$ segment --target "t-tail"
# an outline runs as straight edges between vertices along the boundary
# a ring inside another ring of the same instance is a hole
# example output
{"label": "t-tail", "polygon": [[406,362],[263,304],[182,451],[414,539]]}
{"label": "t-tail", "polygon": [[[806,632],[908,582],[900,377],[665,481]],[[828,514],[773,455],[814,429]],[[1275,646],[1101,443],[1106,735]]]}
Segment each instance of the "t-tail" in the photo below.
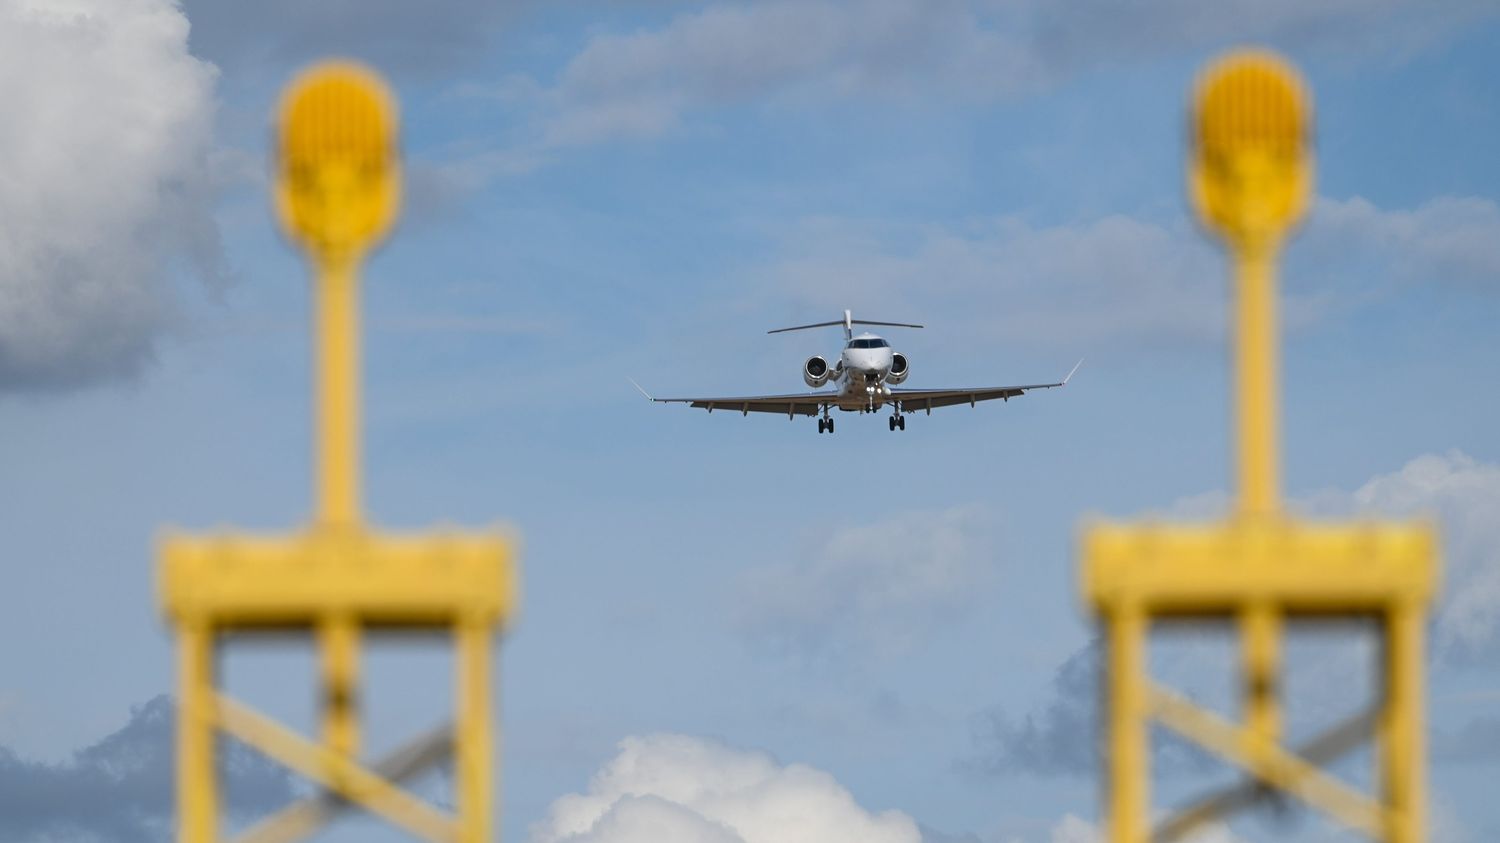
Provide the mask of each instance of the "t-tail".
{"label": "t-tail", "polygon": [[867,325],[912,328],[921,328],[925,327],[919,324],[853,319],[851,311],[846,309],[842,320],[804,325],[772,330],[766,332],[770,334],[824,327],[839,326],[843,327],[846,342],[853,338],[853,325]]}

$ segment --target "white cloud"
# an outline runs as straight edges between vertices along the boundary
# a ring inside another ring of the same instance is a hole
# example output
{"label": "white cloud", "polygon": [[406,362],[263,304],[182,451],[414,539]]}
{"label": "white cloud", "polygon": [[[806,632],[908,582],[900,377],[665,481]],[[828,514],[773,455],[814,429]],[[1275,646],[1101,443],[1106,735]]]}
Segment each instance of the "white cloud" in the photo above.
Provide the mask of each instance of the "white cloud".
{"label": "white cloud", "polygon": [[956,227],[825,219],[806,220],[785,239],[782,258],[765,270],[781,293],[817,312],[833,311],[851,301],[880,301],[899,313],[945,314],[945,325],[964,336],[1003,337],[1016,342],[1074,347],[1079,339],[1182,338],[1203,342],[1222,336],[1224,285],[1219,261],[1212,248],[1183,221],[1169,226],[1119,215],[1076,224],[1039,227],[1017,216],[979,220]]}
{"label": "white cloud", "polygon": [[[850,301],[880,301],[895,311],[943,316],[945,326],[966,336],[994,337],[1041,347],[1075,348],[1087,341],[1146,344],[1219,343],[1225,335],[1229,268],[1217,248],[1185,217],[1163,223],[1118,214],[1070,224],[1038,226],[1016,215],[948,225],[820,218],[802,220],[783,234],[778,257],[761,270],[782,296],[811,310],[836,312]],[[1288,248],[1283,277],[1282,307],[1286,326],[1292,331],[1353,311],[1373,299],[1398,294],[1403,284],[1493,283],[1500,274],[1500,207],[1486,198],[1440,197],[1413,209],[1380,209],[1361,197],[1346,200],[1319,199],[1304,229]]]}
{"label": "white cloud", "polygon": [[1500,648],[1500,517],[1500,466],[1480,462],[1458,451],[1440,455],[1425,455],[1412,460],[1396,472],[1373,478],[1340,503],[1359,511],[1405,516],[1435,514],[1442,529],[1444,595],[1438,609],[1436,633],[1439,646],[1460,653]]}
{"label": "white cloud", "polygon": [[214,0],[184,0],[184,7],[193,24],[192,45],[194,53],[243,74],[268,71],[280,75],[286,67],[331,55],[349,56],[374,63],[387,71],[431,74],[460,65],[478,63],[490,55],[502,26],[511,20],[520,4],[469,0],[427,0],[418,4],[404,0],[259,0],[249,3]]}
{"label": "white cloud", "polygon": [[150,358],[154,340],[171,319],[172,305],[170,270],[175,260],[185,259],[201,274],[216,279],[222,274],[206,161],[211,132],[215,70],[187,53],[188,22],[171,0],[0,0],[0,111],[7,115],[9,130],[0,134],[0,337],[0,388],[56,388],[134,373]]}
{"label": "white cloud", "polygon": [[1015,92],[1033,83],[1038,73],[1031,53],[963,3],[895,0],[850,3],[799,0],[750,4],[720,4],[678,16],[659,29],[594,36],[563,70],[554,93],[561,111],[548,128],[547,143],[556,145],[587,143],[622,136],[655,135],[673,125],[683,111],[697,107],[775,97],[866,94],[909,96],[937,85],[956,93],[980,96]]}
{"label": "white cloud", "polygon": [[1500,208],[1491,200],[1482,198],[1441,196],[1410,210],[1382,210],[1360,196],[1345,200],[1320,199],[1314,213],[1314,232],[1319,239],[1319,247],[1335,254],[1347,252],[1349,246],[1365,252],[1388,266],[1398,279],[1408,281],[1464,281],[1493,284],[1500,280]]}
{"label": "white cloud", "polygon": [[[1298,496],[1289,503],[1291,508],[1319,518],[1377,517],[1434,518],[1440,532],[1443,588],[1436,610],[1436,642],[1439,648],[1457,656],[1500,649],[1500,517],[1500,466],[1482,462],[1456,450],[1443,454],[1424,454],[1409,461],[1398,470],[1375,476],[1354,490],[1331,489]],[[1219,492],[1185,498],[1165,510],[1169,517],[1211,517],[1224,513],[1229,497]]]}
{"label": "white cloud", "polygon": [[742,577],[735,598],[743,627],[756,636],[775,637],[777,643],[808,648],[864,646],[883,651],[900,651],[912,646],[934,626],[971,604],[984,586],[994,580],[998,567],[991,515],[975,505],[934,512],[898,512],[878,522],[837,527],[807,557],[794,562],[757,568]]}
{"label": "white cloud", "polygon": [[[1444,589],[1434,609],[1435,644],[1444,658],[1493,660],[1500,652],[1500,518],[1500,467],[1456,452],[1418,456],[1396,471],[1376,476],[1354,490],[1331,489],[1292,498],[1288,507],[1315,518],[1344,519],[1355,517],[1435,517],[1440,531]],[[1084,774],[1096,768],[1098,645],[1096,641],[1061,664],[1042,704],[1021,720],[1010,720],[997,708],[981,714],[977,721],[978,756],[964,763],[981,773]],[[1367,670],[1379,642],[1355,628],[1293,638],[1288,652],[1285,685],[1299,701],[1293,728],[1325,725],[1363,706],[1377,691]],[[1166,648],[1160,635],[1153,644],[1153,671],[1158,679],[1204,703],[1224,709],[1234,693],[1227,667],[1233,663],[1231,640],[1192,628]],[[1224,516],[1230,499],[1220,491],[1181,498],[1151,516],[1171,520],[1209,520]],[[1492,727],[1480,721],[1446,739],[1441,751],[1452,758],[1465,754],[1458,746],[1482,755]]]}
{"label": "white cloud", "polygon": [[1246,0],[1209,4],[1183,0],[1159,0],[1123,5],[1105,0],[1064,3],[1022,0],[772,0],[753,3],[718,3],[678,14],[656,27],[594,34],[563,68],[554,86],[536,86],[547,113],[540,143],[549,148],[660,134],[677,125],[688,112],[734,103],[861,97],[915,101],[939,99],[980,101],[1012,97],[1048,88],[1080,71],[1109,61],[1135,60],[1248,41],[1269,41],[1363,58],[1409,54],[1490,10],[1474,0],[1419,3],[1414,0]]}
{"label": "white cloud", "polygon": [[624,739],[618,755],[595,774],[586,793],[563,795],[550,806],[547,817],[530,829],[529,843],[921,843],[917,823],[898,811],[871,813],[856,803],[851,794],[828,773],[798,764],[782,765],[764,753],[740,750],[716,742],[687,736],[665,734]]}
{"label": "white cloud", "polygon": [[[1098,826],[1072,814],[1067,814],[1050,830],[1049,843],[1105,843],[1107,838]],[[1230,832],[1224,825],[1215,823],[1207,826],[1189,838],[1190,843],[1240,843],[1241,839]]]}
{"label": "white cloud", "polygon": [[[1410,460],[1398,470],[1375,476],[1354,490],[1330,489],[1299,496],[1290,501],[1290,508],[1318,518],[1378,517],[1433,518],[1440,532],[1443,588],[1435,616],[1438,648],[1459,656],[1500,649],[1500,517],[1500,466],[1481,462],[1457,450],[1442,454],[1425,454]],[[1220,492],[1185,498],[1165,510],[1169,517],[1211,517],[1224,513],[1229,498]]]}

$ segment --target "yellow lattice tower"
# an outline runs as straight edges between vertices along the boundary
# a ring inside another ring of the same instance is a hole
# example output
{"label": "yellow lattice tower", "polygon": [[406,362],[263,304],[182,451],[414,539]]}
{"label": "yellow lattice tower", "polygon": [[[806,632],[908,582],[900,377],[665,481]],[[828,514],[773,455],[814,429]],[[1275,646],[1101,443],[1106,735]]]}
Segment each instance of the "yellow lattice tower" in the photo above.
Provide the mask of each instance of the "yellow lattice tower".
{"label": "yellow lattice tower", "polygon": [[[1238,494],[1234,512],[1222,524],[1089,524],[1082,536],[1082,591],[1103,625],[1108,647],[1106,699],[1108,824],[1111,843],[1177,839],[1209,820],[1219,819],[1274,790],[1290,794],[1377,840],[1416,843],[1424,838],[1425,806],[1423,696],[1425,614],[1438,577],[1437,536],[1425,523],[1308,523],[1284,513],[1278,495],[1276,263],[1282,240],[1304,210],[1311,183],[1310,114],[1303,85],[1288,64],[1265,51],[1239,51],[1214,64],[1198,82],[1192,120],[1194,155],[1190,165],[1190,191],[1203,222],[1222,236],[1235,264],[1235,350]],[[1374,617],[1384,632],[1383,676],[1375,706],[1291,750],[1283,746],[1280,680],[1284,622],[1289,617]],[[1150,681],[1145,654],[1152,621],[1177,617],[1222,618],[1239,626],[1244,723],[1231,722]],[[1151,829],[1149,725],[1155,720],[1247,772],[1247,783],[1203,798]],[[1381,794],[1364,794],[1322,769],[1373,732],[1378,746]]]}
{"label": "yellow lattice tower", "polygon": [[[180,843],[211,843],[219,837],[219,797],[214,754],[216,732],[227,732],[323,786],[323,792],[260,822],[239,839],[259,843],[294,840],[312,833],[345,808],[361,807],[429,841],[488,843],[492,838],[491,646],[496,629],[509,614],[516,594],[511,546],[502,536],[447,533],[399,536],[375,532],[361,518],[358,495],[358,268],[365,256],[388,230],[396,215],[400,191],[395,104],[379,77],[355,64],[332,62],[313,67],[292,83],[281,105],[276,138],[276,206],[287,231],[306,248],[316,271],[316,516],[307,528],[290,536],[167,535],[160,551],[159,584],[163,609],[177,633],[179,651],[178,802]],[[372,629],[451,632],[457,651],[454,725],[437,729],[369,767],[360,760],[359,661],[363,632]],[[225,633],[263,630],[311,632],[320,650],[322,739],[308,740],[217,690],[216,651]],[[451,755],[456,755],[456,814],[437,809],[397,784]]]}

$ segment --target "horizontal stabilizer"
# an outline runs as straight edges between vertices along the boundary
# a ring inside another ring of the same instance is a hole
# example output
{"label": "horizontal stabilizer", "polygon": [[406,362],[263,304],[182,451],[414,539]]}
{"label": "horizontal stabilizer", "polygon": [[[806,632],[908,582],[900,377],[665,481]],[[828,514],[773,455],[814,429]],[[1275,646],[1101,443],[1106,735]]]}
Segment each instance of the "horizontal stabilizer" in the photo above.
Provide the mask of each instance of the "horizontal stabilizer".
{"label": "horizontal stabilizer", "polygon": [[772,330],[766,333],[770,334],[815,328],[850,325],[866,325],[913,328],[921,328],[925,326],[918,324],[868,320],[850,319],[847,323],[843,320],[839,320]]}

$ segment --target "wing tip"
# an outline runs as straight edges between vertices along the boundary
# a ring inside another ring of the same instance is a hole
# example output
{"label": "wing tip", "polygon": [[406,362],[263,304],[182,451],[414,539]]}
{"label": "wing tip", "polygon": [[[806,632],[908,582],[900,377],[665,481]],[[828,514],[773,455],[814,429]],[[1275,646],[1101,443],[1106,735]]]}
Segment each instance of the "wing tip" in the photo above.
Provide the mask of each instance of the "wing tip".
{"label": "wing tip", "polygon": [[627,376],[627,379],[635,388],[639,392],[649,401],[655,403],[657,400],[644,390],[634,379]]}
{"label": "wing tip", "polygon": [[1061,385],[1067,385],[1073,375],[1078,371],[1085,359],[1081,357],[1079,360],[1061,382]]}

